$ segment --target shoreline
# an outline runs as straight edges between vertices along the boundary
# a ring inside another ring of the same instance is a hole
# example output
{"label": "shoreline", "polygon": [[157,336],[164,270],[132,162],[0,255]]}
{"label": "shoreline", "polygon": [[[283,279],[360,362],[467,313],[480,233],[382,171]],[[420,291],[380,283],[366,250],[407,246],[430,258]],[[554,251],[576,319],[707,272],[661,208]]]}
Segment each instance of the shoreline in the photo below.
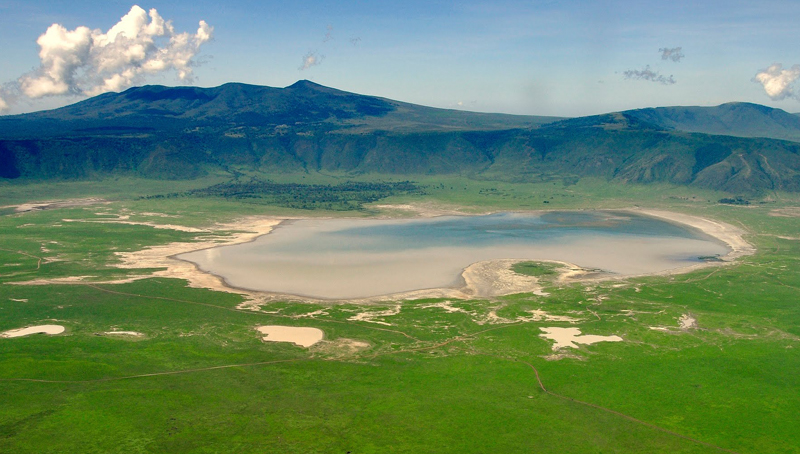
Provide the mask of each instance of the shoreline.
{"label": "shoreline", "polygon": [[621,211],[625,211],[657,218],[667,221],[690,226],[726,244],[732,251],[720,258],[723,262],[727,262],[756,253],[756,248],[745,240],[742,236],[748,232],[740,228],[720,221],[697,216],[661,210],[636,208],[629,208]]}
{"label": "shoreline", "polygon": [[[247,299],[239,308],[257,309],[260,304],[278,300],[325,303],[332,304],[345,302],[357,304],[364,304],[425,298],[451,298],[455,299],[490,298],[517,293],[534,293],[542,296],[546,295],[536,277],[517,274],[510,269],[515,263],[529,261],[522,259],[498,259],[473,263],[462,270],[457,280],[463,283],[458,287],[429,288],[383,295],[348,298],[322,298],[300,295],[260,291],[230,285],[223,277],[202,270],[193,262],[177,258],[178,255],[217,247],[248,243],[272,232],[287,222],[303,218],[289,217],[249,216],[230,223],[217,224],[195,238],[196,242],[181,242],[149,247],[138,251],[116,253],[122,262],[113,266],[125,269],[162,268],[151,273],[107,282],[84,281],[82,277],[35,281],[23,284],[32,285],[41,284],[124,283],[152,277],[182,278],[190,288],[201,288],[242,295]],[[723,222],[697,216],[655,209],[627,208],[612,210],[592,210],[628,213],[652,217],[695,229],[727,245],[730,251],[718,261],[704,262],[658,272],[635,275],[600,274],[572,263],[554,260],[535,260],[561,265],[561,270],[556,282],[563,284],[682,274],[704,268],[723,266],[735,263],[736,259],[755,253],[756,249],[742,238],[745,230]],[[460,215],[474,215],[447,209],[437,211],[429,206],[421,207],[417,211],[413,205],[390,206],[381,204],[381,208],[413,212],[412,218]],[[509,212],[526,213],[564,210],[510,210]],[[378,219],[391,217],[377,215]],[[221,236],[230,231],[235,233]]]}

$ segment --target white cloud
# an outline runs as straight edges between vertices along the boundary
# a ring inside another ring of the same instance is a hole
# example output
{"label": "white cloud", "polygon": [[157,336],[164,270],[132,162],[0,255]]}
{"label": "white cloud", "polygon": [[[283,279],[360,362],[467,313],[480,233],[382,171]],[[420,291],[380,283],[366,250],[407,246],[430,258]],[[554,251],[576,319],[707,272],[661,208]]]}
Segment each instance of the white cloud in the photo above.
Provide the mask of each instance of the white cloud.
{"label": "white cloud", "polygon": [[663,60],[671,60],[674,62],[681,62],[679,61],[686,56],[682,52],[682,47],[676,47],[674,48],[660,48],[658,51],[662,53],[661,58]]}
{"label": "white cloud", "polygon": [[192,81],[192,70],[195,65],[194,59],[202,45],[212,39],[214,29],[204,21],[200,21],[196,33],[176,33],[171,21],[163,19],[154,8],[148,12],[135,4],[126,15],[106,32],[82,26],[70,31],[60,24],[53,24],[38,38],[40,66],[32,72],[22,76],[15,82],[6,85],[6,89],[16,89],[22,95],[32,98],[61,95],[95,95],[109,91],[120,91],[143,81],[147,75],[174,70],[181,81],[188,83]]}
{"label": "white cloud", "polygon": [[16,103],[16,102],[19,97],[19,87],[14,84],[5,84],[0,87],[0,113],[4,113],[5,111],[10,110],[12,105]]}
{"label": "white cloud", "polygon": [[672,75],[667,77],[655,71],[651,70],[648,64],[643,70],[627,70],[623,72],[625,79],[643,80],[655,82],[665,85],[671,85],[676,83]]}
{"label": "white cloud", "polygon": [[788,69],[783,69],[783,65],[779,63],[774,63],[766,69],[759,71],[752,80],[761,84],[769,97],[774,100],[782,100],[786,98],[792,98],[799,99],[793,88],[795,82],[800,76],[800,65],[795,65]]}
{"label": "white cloud", "polygon": [[304,56],[302,65],[298,69],[301,71],[305,70],[313,66],[319,65],[322,61],[324,59],[324,55],[319,55],[315,52],[311,51]]}

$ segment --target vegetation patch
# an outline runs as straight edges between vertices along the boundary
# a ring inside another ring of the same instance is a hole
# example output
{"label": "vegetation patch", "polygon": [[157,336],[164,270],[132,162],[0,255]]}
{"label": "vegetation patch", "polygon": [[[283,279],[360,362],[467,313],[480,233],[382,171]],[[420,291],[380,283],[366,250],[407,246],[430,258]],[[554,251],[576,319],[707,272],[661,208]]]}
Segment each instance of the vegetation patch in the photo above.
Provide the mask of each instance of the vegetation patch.
{"label": "vegetation patch", "polygon": [[333,211],[342,211],[363,210],[366,203],[372,203],[391,196],[404,195],[418,195],[423,193],[421,187],[411,181],[393,182],[366,182],[350,181],[336,185],[324,184],[278,183],[252,178],[246,182],[235,180],[210,186],[205,188],[160,195],[145,196],[144,199],[155,199],[189,197],[212,197],[244,201],[265,205],[272,205],[289,208],[308,210],[321,209]]}
{"label": "vegetation patch", "polygon": [[722,204],[735,205],[750,205],[751,201],[740,196],[735,197],[731,197],[721,198],[718,202]]}
{"label": "vegetation patch", "polygon": [[559,275],[558,269],[562,267],[559,264],[534,261],[526,261],[524,262],[519,262],[512,265],[512,270],[518,274],[537,277],[547,277]]}

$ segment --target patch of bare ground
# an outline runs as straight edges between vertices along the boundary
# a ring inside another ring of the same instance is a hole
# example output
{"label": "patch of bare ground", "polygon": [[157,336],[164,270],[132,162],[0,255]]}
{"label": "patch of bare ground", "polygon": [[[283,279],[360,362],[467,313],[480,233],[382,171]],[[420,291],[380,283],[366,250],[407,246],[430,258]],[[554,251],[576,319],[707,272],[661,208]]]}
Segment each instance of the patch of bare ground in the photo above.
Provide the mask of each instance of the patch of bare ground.
{"label": "patch of bare ground", "polygon": [[34,334],[40,334],[55,335],[63,333],[65,330],[64,326],[58,325],[39,325],[10,330],[0,333],[0,337],[5,338],[11,338],[22,337]]}
{"label": "patch of bare ground", "polygon": [[189,287],[204,288],[220,291],[240,294],[248,296],[250,300],[258,300],[258,293],[230,287],[219,277],[199,270],[194,264],[173,258],[178,254],[209,248],[250,242],[260,236],[268,233],[280,223],[280,219],[268,217],[249,217],[230,223],[218,224],[209,228],[204,234],[196,236],[194,242],[178,242],[146,248],[140,251],[115,253],[120,260],[116,267],[127,269],[156,268],[160,270],[145,276],[135,276],[130,279],[141,279],[147,277],[166,277],[183,279],[188,282]]}
{"label": "patch of bare ground", "polygon": [[769,215],[776,217],[800,217],[800,207],[786,207],[784,208],[778,208],[770,210]]}
{"label": "patch of bare ground", "polygon": [[539,329],[544,333],[539,336],[555,341],[552,347],[554,351],[564,348],[577,348],[577,344],[590,345],[599,342],[619,342],[624,339],[616,335],[606,336],[582,334],[579,328],[570,327],[566,328],[560,327],[543,327]]}
{"label": "patch of bare ground", "polygon": [[392,324],[382,320],[376,320],[379,318],[390,317],[399,314],[402,306],[398,304],[393,307],[382,311],[367,311],[359,313],[347,319],[349,321],[359,321],[373,323],[388,326],[393,326]]}
{"label": "patch of bare ground", "polygon": [[472,322],[478,325],[493,325],[545,321],[575,323],[582,321],[584,319],[561,315],[554,315],[540,309],[529,310],[525,311],[528,315],[519,315],[513,318],[502,317],[496,312],[504,307],[502,304],[488,307],[488,312],[484,312],[476,310],[468,310],[454,306],[452,301],[443,301],[418,306],[419,309],[440,309],[449,314],[454,313],[462,313],[467,315],[471,318]]}
{"label": "patch of bare ground", "polygon": [[34,202],[17,205],[8,206],[14,208],[15,213],[22,213],[34,211],[73,207],[87,206],[105,203],[111,203],[99,198],[82,198],[80,199],[54,200],[50,201]]}
{"label": "patch of bare ground", "polygon": [[575,359],[581,361],[587,360],[582,356],[563,350],[558,351],[553,353],[549,355],[542,356],[542,358],[548,361],[558,361],[564,359]]}
{"label": "patch of bare ground", "polygon": [[130,337],[143,337],[144,335],[143,333],[132,331],[108,331],[101,334],[106,335],[115,336]]}
{"label": "patch of bare ground", "polygon": [[266,325],[256,327],[257,332],[258,331],[265,336],[261,340],[268,342],[288,342],[303,347],[307,348],[323,340],[324,335],[323,331],[317,328],[309,327],[282,326],[278,325]]}
{"label": "patch of bare ground", "polygon": [[[679,213],[659,210],[637,209],[630,209],[629,211],[693,227],[727,244],[732,251],[720,259],[724,262],[731,262],[738,258],[754,254],[756,250],[754,246],[747,242],[743,237],[747,232],[740,228],[720,221]],[[720,262],[708,262],[665,273],[670,274],[682,273],[696,269],[716,265]]]}
{"label": "patch of bare ground", "polygon": [[162,229],[173,230],[192,233],[208,233],[208,230],[174,224],[163,224],[141,221],[132,221],[128,220],[128,216],[119,216],[114,219],[102,219],[98,220],[92,219],[62,219],[63,222],[78,223],[111,224],[138,225],[152,227],[158,229]]}
{"label": "patch of bare ground", "polygon": [[678,319],[680,329],[685,331],[692,329],[698,329],[698,324],[696,318],[689,314],[684,314]]}
{"label": "patch of bare ground", "polygon": [[549,296],[542,289],[538,277],[521,275],[513,271],[510,267],[523,260],[501,259],[495,260],[478,262],[467,267],[462,273],[462,277],[465,282],[464,293],[473,297],[493,297],[518,293],[532,293],[542,296]]}
{"label": "patch of bare ground", "polygon": [[372,346],[367,342],[346,338],[339,338],[331,341],[325,340],[320,341],[312,347],[314,353],[320,354],[334,358],[343,358],[350,357],[370,348]]}
{"label": "patch of bare ground", "polygon": [[673,333],[677,333],[686,332],[692,330],[696,330],[700,328],[695,317],[688,313],[680,316],[677,321],[677,327],[661,326],[650,326],[648,329],[657,331]]}

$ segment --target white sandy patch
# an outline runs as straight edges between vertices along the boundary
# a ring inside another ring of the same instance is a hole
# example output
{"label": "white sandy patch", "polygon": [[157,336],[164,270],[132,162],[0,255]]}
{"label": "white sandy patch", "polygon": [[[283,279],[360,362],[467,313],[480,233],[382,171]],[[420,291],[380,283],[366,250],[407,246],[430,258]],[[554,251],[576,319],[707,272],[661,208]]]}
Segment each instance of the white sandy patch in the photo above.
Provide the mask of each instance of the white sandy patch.
{"label": "white sandy patch", "polygon": [[582,321],[583,319],[576,318],[568,316],[558,315],[553,315],[546,312],[542,310],[536,309],[538,310],[532,310],[526,311],[531,314],[531,316],[525,317],[517,317],[517,321],[529,322],[540,321],[546,321],[561,322],[576,323]]}
{"label": "white sandy patch", "polygon": [[151,222],[139,221],[130,221],[126,219],[130,216],[120,216],[116,219],[91,220],[77,219],[62,219],[63,222],[95,223],[98,224],[113,224],[136,225],[149,226],[158,229],[166,229],[192,233],[205,233],[209,231],[207,230],[197,228],[172,224],[159,224]]}
{"label": "white sandy patch", "polygon": [[249,300],[239,306],[244,309],[259,310],[258,304],[272,299],[271,295],[230,287],[220,277],[198,270],[194,264],[173,258],[174,255],[208,248],[249,242],[262,235],[269,233],[282,220],[277,218],[249,217],[230,223],[218,224],[208,230],[210,233],[196,237],[197,242],[178,242],[145,248],[139,251],[114,253],[122,261],[114,266],[125,269],[155,268],[160,270],[144,275],[136,275],[121,279],[102,281],[90,280],[96,276],[75,276],[63,278],[43,279],[10,283],[16,285],[78,284],[89,282],[96,284],[122,284],[153,277],[161,277],[185,279],[189,287],[202,288],[244,295]]}
{"label": "white sandy patch", "polygon": [[476,324],[480,325],[489,324],[504,324],[515,323],[517,320],[505,318],[498,315],[496,309],[491,309],[488,313],[482,320],[475,320]]}
{"label": "white sandy patch", "polygon": [[256,328],[260,333],[264,334],[263,340],[271,342],[289,342],[306,348],[311,346],[322,340],[324,336],[323,331],[317,328],[305,327],[299,327],[271,325],[261,326]]}
{"label": "white sandy patch", "polygon": [[139,332],[131,331],[108,331],[110,332],[105,332],[102,334],[109,335],[120,335],[129,336],[140,337],[144,336],[144,334]]}
{"label": "white sandy patch", "polygon": [[300,314],[292,316],[292,318],[313,318],[317,316],[325,316],[329,315],[329,313],[327,309],[322,309],[304,314]]}
{"label": "white sandy patch", "polygon": [[[731,248],[731,252],[720,259],[724,261],[729,262],[741,257],[754,254],[756,249],[742,237],[746,232],[742,229],[723,222],[684,214],[658,210],[632,209],[630,211],[687,225],[700,230],[706,234],[712,236],[725,243]],[[680,272],[684,272],[688,270],[700,267],[712,266],[715,264],[711,262],[681,269]]]}
{"label": "white sandy patch", "polygon": [[583,357],[570,352],[567,350],[559,350],[549,355],[542,356],[542,358],[548,361],[558,361],[567,358],[574,359],[580,361],[584,361],[587,359]]}
{"label": "white sandy patch", "polygon": [[102,203],[107,203],[103,199],[95,198],[86,198],[84,199],[60,200],[21,204],[15,207],[15,212],[20,213],[28,212],[38,210],[52,209],[69,207],[86,206]]}
{"label": "white sandy patch", "polygon": [[156,217],[169,218],[178,218],[181,216],[175,215],[171,215],[162,213],[150,212],[142,212],[137,214],[144,216]]}
{"label": "white sandy patch", "polygon": [[349,318],[347,319],[350,321],[362,321],[366,322],[379,324],[387,326],[392,326],[392,324],[384,321],[374,320],[379,317],[384,317],[393,316],[399,314],[402,306],[398,304],[392,308],[382,311],[371,311],[363,312]]}
{"label": "white sandy patch", "polygon": [[684,314],[678,319],[679,325],[681,330],[696,329],[698,326],[697,321],[694,317],[689,314]]}
{"label": "white sandy patch", "polygon": [[0,333],[0,337],[7,338],[12,338],[26,336],[34,334],[42,334],[55,335],[63,333],[66,329],[60,325],[38,325],[36,326],[10,330]]}
{"label": "white sandy patch", "polygon": [[337,348],[341,348],[352,351],[356,351],[370,347],[370,344],[366,342],[353,339],[344,338],[340,338],[333,341],[329,342],[330,346]]}
{"label": "white sandy patch", "polygon": [[28,281],[16,282],[11,282],[8,284],[15,285],[20,285],[24,286],[33,285],[40,285],[63,284],[69,284],[82,283],[87,282],[88,279],[94,278],[97,276],[85,275],[83,276],[71,276],[59,278],[45,279],[37,279]]}
{"label": "white sandy patch", "polygon": [[359,340],[344,338],[339,338],[331,341],[324,340],[314,345],[313,349],[314,353],[321,354],[335,358],[346,358],[355,355],[371,346],[369,343]]}
{"label": "white sandy patch", "polygon": [[582,335],[579,328],[543,327],[539,329],[545,333],[539,336],[556,341],[552,348],[554,351],[566,347],[573,348],[577,348],[577,344],[589,345],[598,342],[618,342],[624,340],[620,337],[615,335],[610,336],[590,335]]}
{"label": "white sandy patch", "polygon": [[453,306],[451,301],[445,301],[443,302],[433,303],[419,306],[420,309],[425,309],[432,308],[441,309],[449,314],[456,313],[463,313],[470,316],[473,322],[479,325],[490,324],[505,324],[523,322],[531,322],[546,321],[576,323],[583,320],[581,319],[568,316],[554,315],[548,313],[541,309],[529,310],[525,311],[531,315],[521,316],[511,319],[499,316],[496,311],[504,306],[492,307],[485,316],[480,316],[477,311],[471,311],[461,308]]}
{"label": "white sandy patch", "polygon": [[548,296],[542,289],[536,277],[532,276],[521,275],[513,271],[511,267],[518,262],[522,262],[526,260],[506,259],[476,262],[463,271],[462,276],[466,284],[464,293],[477,297],[489,297],[521,293],[532,293],[542,296]]}
{"label": "white sandy patch", "polygon": [[465,309],[453,306],[451,301],[442,301],[444,302],[434,303],[419,306],[420,309],[438,308],[444,310],[447,314],[458,313],[464,313],[469,315],[473,315],[475,311],[469,311]]}
{"label": "white sandy patch", "polygon": [[662,332],[679,333],[683,331],[687,331],[693,329],[698,329],[698,324],[696,318],[690,314],[683,314],[677,319],[678,327],[660,326],[649,326],[649,329]]}
{"label": "white sandy patch", "polygon": [[116,254],[121,260],[117,267],[126,269],[149,268],[164,268],[145,277],[166,277],[184,279],[188,281],[189,287],[210,289],[245,295],[251,300],[260,299],[260,293],[228,287],[220,277],[198,270],[194,264],[172,258],[178,254],[215,247],[249,242],[262,235],[269,233],[282,220],[274,218],[250,217],[228,224],[220,224],[211,229],[215,232],[236,230],[236,232],[226,236],[206,236],[199,241],[190,243],[186,242],[178,242],[165,245],[150,247],[140,251],[121,253]]}

